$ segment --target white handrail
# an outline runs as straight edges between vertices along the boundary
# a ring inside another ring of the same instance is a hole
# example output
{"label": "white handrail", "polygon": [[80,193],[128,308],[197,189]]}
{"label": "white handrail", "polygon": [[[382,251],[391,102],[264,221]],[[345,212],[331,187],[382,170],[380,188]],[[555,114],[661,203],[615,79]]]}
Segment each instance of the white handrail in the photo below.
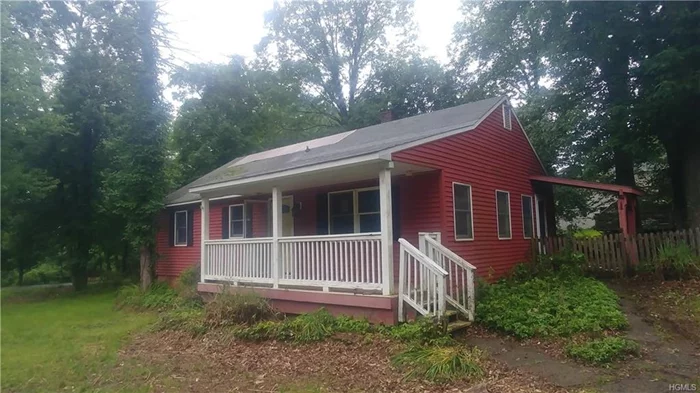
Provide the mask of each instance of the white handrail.
{"label": "white handrail", "polygon": [[474,275],[475,267],[440,243],[428,236],[423,236],[422,240],[425,247],[425,254],[448,272],[450,278],[447,282],[446,289],[446,293],[447,301],[468,317],[470,321],[474,321],[475,303],[475,292]]}
{"label": "white handrail", "polygon": [[433,314],[440,318],[446,314],[446,282],[448,274],[445,270],[427,256],[404,239],[399,239],[400,249],[399,282],[399,321],[403,322],[405,318],[404,309],[404,303],[409,305],[422,315]]}
{"label": "white handrail", "polygon": [[473,265],[468,262],[448,248],[429,236],[425,236],[424,238],[427,243],[435,247],[439,248],[442,253],[446,254],[449,258],[454,260],[456,263],[461,264],[464,268],[476,270],[477,268]]}
{"label": "white handrail", "polygon": [[382,233],[374,232],[370,233],[343,234],[327,235],[315,235],[295,236],[279,237],[280,242],[290,242],[308,240],[322,240],[326,241],[335,240],[344,240],[373,239],[380,237]]}

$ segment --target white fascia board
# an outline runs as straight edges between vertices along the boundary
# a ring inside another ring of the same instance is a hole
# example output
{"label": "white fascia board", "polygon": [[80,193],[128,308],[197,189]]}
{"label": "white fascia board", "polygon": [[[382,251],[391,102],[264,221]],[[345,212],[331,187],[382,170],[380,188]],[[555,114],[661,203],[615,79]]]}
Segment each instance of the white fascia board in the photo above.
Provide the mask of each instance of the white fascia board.
{"label": "white fascia board", "polygon": [[[197,199],[197,200],[186,202],[177,203],[171,204],[166,204],[166,207],[170,207],[186,205],[190,204],[201,203],[201,199]],[[239,198],[243,196],[241,195],[229,195],[225,196],[217,197],[213,198],[209,198],[209,201],[213,201],[226,199]]]}
{"label": "white fascia board", "polygon": [[353,157],[336,161],[328,162],[292,169],[236,180],[195,187],[189,189],[189,193],[200,193],[230,187],[251,184],[263,181],[267,181],[319,171],[323,170],[356,165],[376,161],[390,161],[390,157],[385,154],[376,153],[366,155]]}

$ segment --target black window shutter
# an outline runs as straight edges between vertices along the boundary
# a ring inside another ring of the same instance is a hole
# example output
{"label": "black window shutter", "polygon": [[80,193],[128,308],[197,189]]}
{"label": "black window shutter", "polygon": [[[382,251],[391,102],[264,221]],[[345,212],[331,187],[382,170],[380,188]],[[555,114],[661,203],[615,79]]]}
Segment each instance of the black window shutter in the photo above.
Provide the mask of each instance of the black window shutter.
{"label": "black window shutter", "polygon": [[329,233],[328,222],[328,193],[321,193],[317,195],[316,199],[317,217],[317,235],[326,235]]}
{"label": "black window shutter", "polygon": [[226,206],[222,208],[222,215],[221,213],[222,220],[221,224],[222,232],[222,239],[226,239],[229,238],[229,210],[228,206]]}
{"label": "black window shutter", "polygon": [[187,212],[187,245],[188,247],[193,245],[193,237],[194,231],[193,233],[194,213],[195,209],[189,209]]}
{"label": "black window shutter", "polygon": [[170,247],[174,247],[174,240],[175,230],[174,225],[175,227],[175,221],[174,219],[175,213],[172,209],[168,211],[169,220],[168,218],[168,239],[169,237],[168,243]]}
{"label": "black window shutter", "polygon": [[393,240],[396,241],[401,237],[401,227],[400,200],[399,185],[392,185],[392,224]]}

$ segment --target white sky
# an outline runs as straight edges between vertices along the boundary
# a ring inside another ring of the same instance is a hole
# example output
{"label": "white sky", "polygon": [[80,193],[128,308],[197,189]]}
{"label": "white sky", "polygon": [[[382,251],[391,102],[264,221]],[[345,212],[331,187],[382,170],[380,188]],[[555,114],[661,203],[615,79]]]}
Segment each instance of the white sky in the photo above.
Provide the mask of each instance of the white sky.
{"label": "white sky", "polygon": [[[264,12],[272,8],[273,0],[171,0],[164,4],[163,9],[166,14],[165,20],[174,36],[171,44],[179,50],[174,55],[178,63],[192,63],[207,62],[226,63],[232,54],[238,54],[249,58],[254,55],[254,47],[264,35]],[[450,41],[453,27],[459,16],[459,0],[416,0],[414,8],[415,18],[419,26],[419,43],[424,49],[425,55],[434,57],[443,63],[447,61],[447,46]],[[166,91],[166,95],[170,95],[170,91]]]}

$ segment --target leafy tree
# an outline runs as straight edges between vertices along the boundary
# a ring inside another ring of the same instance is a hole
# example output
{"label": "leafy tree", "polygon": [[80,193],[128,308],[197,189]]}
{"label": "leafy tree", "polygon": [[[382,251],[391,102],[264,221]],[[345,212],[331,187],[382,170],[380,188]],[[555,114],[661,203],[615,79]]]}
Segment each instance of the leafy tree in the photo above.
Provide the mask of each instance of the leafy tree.
{"label": "leafy tree", "polygon": [[51,110],[51,97],[42,77],[51,72],[49,68],[52,62],[53,54],[48,42],[52,40],[37,17],[45,12],[41,3],[19,2],[13,3],[3,2],[1,6],[1,48],[2,132],[1,136],[2,160],[2,182],[1,195],[3,203],[1,218],[2,267],[5,272],[16,268],[21,283],[25,272],[42,258],[42,253],[49,253],[55,250],[50,226],[44,225],[47,221],[47,203],[58,182],[49,172],[45,155],[49,145],[49,137],[61,131],[65,125],[63,117]]}
{"label": "leafy tree", "polygon": [[282,71],[277,72],[260,63],[249,65],[241,57],[234,57],[229,64],[223,65],[206,64],[193,66],[174,75],[172,82],[180,88],[180,96],[184,101],[174,122],[171,141],[172,149],[177,152],[174,158],[176,183],[181,185],[191,181],[234,158],[277,145],[285,144],[315,136],[318,131],[330,125],[322,105],[315,99],[305,94],[300,83],[291,75]]}
{"label": "leafy tree", "polygon": [[268,33],[259,46],[260,52],[273,56],[280,67],[296,75],[304,82],[304,86],[332,109],[327,114],[333,122],[344,128],[352,126],[353,114],[359,98],[367,87],[367,75],[372,75],[392,51],[403,56],[415,52],[412,15],[412,2],[391,0],[346,1],[331,0],[327,1],[287,1],[274,4],[273,9],[266,14]]}
{"label": "leafy tree", "polygon": [[141,284],[143,289],[148,288],[152,281],[155,250],[156,218],[162,207],[167,186],[164,174],[167,109],[162,99],[162,90],[158,81],[160,56],[159,51],[160,39],[158,34],[162,27],[158,20],[158,11],[156,2],[138,2],[123,5],[119,13],[119,29],[109,37],[120,58],[116,78],[124,88],[124,99],[115,114],[112,125],[115,131],[106,144],[110,159],[109,166],[104,172],[103,192],[107,209],[119,217],[125,222],[123,238],[139,250]]}

